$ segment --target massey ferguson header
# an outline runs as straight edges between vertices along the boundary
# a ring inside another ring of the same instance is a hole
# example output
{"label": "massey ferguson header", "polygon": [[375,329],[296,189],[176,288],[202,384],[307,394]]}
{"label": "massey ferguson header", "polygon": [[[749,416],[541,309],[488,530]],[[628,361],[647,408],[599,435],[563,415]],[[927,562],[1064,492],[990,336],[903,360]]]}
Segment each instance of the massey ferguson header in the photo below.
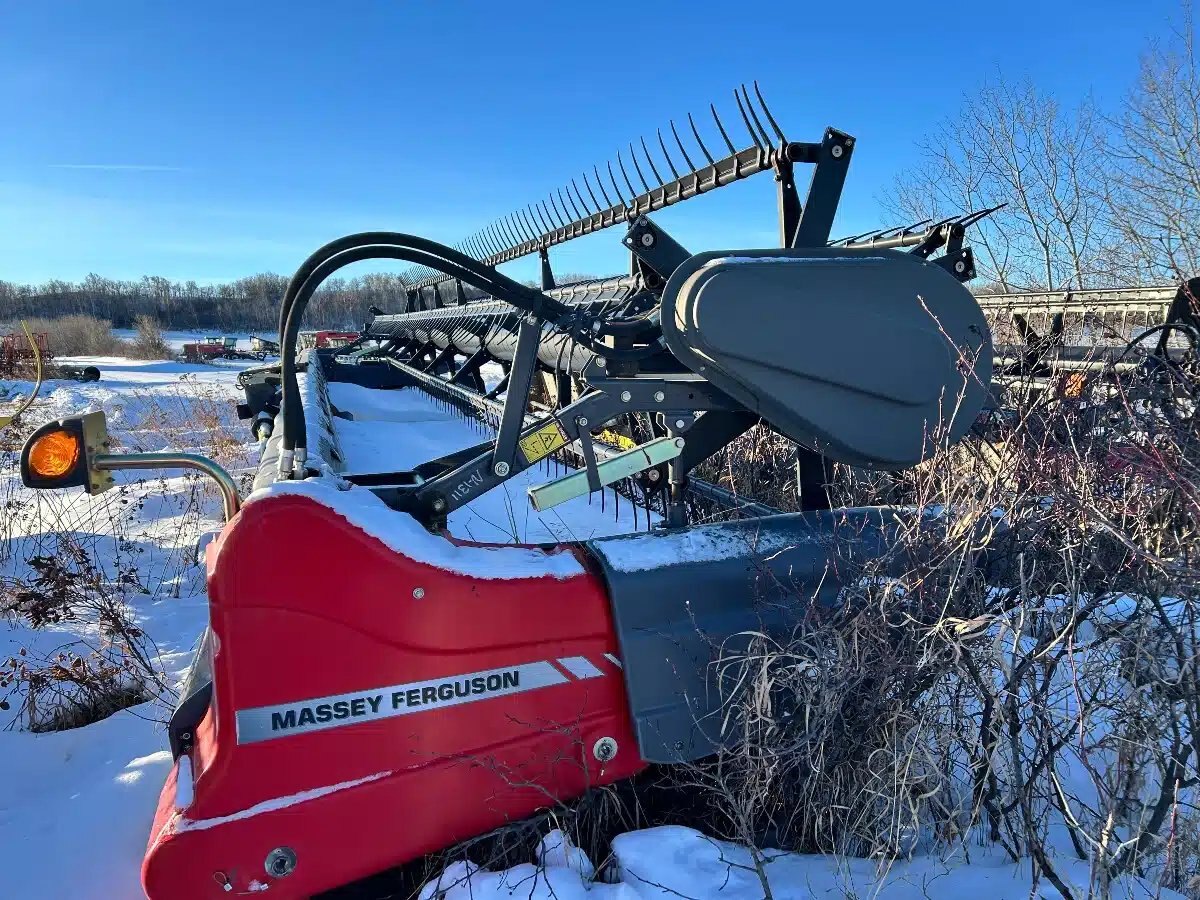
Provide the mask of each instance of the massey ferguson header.
{"label": "massey ferguson header", "polygon": [[[847,570],[830,565],[837,553],[868,560],[886,551],[900,509],[831,510],[825,486],[829,461],[890,471],[914,465],[961,439],[989,395],[993,353],[988,323],[964,283],[975,274],[965,229],[988,211],[830,242],[830,233],[856,141],[833,127],[805,143],[787,139],[758,91],[736,92],[740,126],[674,126],[453,247],[406,233],[383,231],[341,237],[300,265],[280,306],[280,364],[243,372],[244,414],[264,444],[254,492],[243,502],[229,478],[206,459],[109,454],[101,416],[50,424],[32,436],[22,459],[27,484],[105,490],[115,468],[192,464],[219,477],[230,521],[206,549],[211,621],[168,732],[177,764],[162,793],[142,873],[151,897],[309,896],[415,859],[658,763],[698,760],[730,740],[720,723],[738,691],[718,677],[718,647],[733,653],[749,632],[791,630],[816,608],[836,601]],[[644,513],[646,532],[552,545],[485,545],[448,535],[448,515],[551,458],[572,464],[565,475],[528,489],[533,515],[612,484]],[[416,389],[483,424],[480,442],[397,471],[356,468],[348,438],[379,422],[386,399]],[[651,218],[659,210],[762,172],[773,173],[778,189],[779,247],[685,248]],[[315,290],[341,267],[372,258],[411,262],[408,309],[377,314],[349,345],[297,352],[302,315]],[[694,479],[693,468],[759,422],[797,442],[804,513],[781,515]],[[558,286],[548,251],[569,239],[610,227],[629,262],[627,275]],[[540,288],[518,283],[495,266],[534,252],[542,259]],[[720,524],[691,524],[700,502],[740,517]]]}

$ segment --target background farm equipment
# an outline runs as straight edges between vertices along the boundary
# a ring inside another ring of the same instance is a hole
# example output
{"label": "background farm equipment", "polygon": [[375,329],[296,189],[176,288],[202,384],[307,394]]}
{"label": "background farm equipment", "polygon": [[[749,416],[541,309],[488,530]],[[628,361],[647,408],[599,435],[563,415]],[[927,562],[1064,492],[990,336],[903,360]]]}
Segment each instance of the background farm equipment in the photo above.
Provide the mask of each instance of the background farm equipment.
{"label": "background farm equipment", "polygon": [[[207,336],[203,340],[184,343],[182,348],[184,361],[192,363],[205,363],[220,359],[236,360],[265,359],[269,353],[264,347],[272,342],[265,342],[260,338],[251,338],[251,351],[238,350],[238,338],[233,336]],[[257,340],[258,346],[254,345]]]}
{"label": "background farm equipment", "polygon": [[74,365],[55,361],[49,350],[49,342],[47,333],[33,333],[26,335],[18,330],[0,337],[0,378],[31,380],[35,377],[39,358],[43,377],[47,379],[65,379],[86,382],[98,381],[101,376],[99,368],[92,365]]}
{"label": "background farm equipment", "polygon": [[269,356],[274,356],[279,354],[279,345],[276,340],[266,339],[254,334],[250,340],[251,351],[255,356],[261,360],[265,360]]}
{"label": "background farm equipment", "polygon": [[360,332],[354,332],[327,330],[301,331],[298,338],[298,348],[303,349],[325,349],[343,347],[357,340],[360,336]]}

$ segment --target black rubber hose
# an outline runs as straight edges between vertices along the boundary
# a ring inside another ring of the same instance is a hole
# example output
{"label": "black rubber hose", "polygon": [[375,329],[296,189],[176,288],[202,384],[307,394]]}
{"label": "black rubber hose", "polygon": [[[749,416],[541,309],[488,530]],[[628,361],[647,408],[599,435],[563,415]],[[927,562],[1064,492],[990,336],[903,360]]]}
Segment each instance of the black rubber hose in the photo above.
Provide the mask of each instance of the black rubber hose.
{"label": "black rubber hose", "polygon": [[[282,408],[284,423],[282,450],[289,450],[306,445],[296,375],[296,345],[300,323],[307,304],[321,283],[344,266],[368,259],[395,259],[434,267],[511,303],[506,296],[510,284],[525,292],[531,290],[502,276],[494,283],[487,272],[480,274],[447,262],[432,254],[402,246],[379,244],[343,249],[314,266],[309,265],[313,257],[298,270],[292,281],[304,273],[304,279],[294,293],[289,285],[288,309],[281,335],[281,372]],[[340,242],[333,242],[313,255],[325,253]]]}
{"label": "black rubber hose", "polygon": [[402,233],[380,231],[358,233],[342,237],[328,243],[309,256],[290,279],[281,302],[279,326],[281,344],[291,306],[301,288],[318,266],[334,256],[344,251],[371,245],[409,247],[439,256],[481,276],[492,278],[513,293],[536,297],[538,301],[564,312],[561,304],[543,295],[452,248],[430,240]]}
{"label": "black rubber hose", "polygon": [[[411,235],[393,232],[365,232],[334,240],[310,255],[291,278],[281,303],[280,321],[281,387],[284,431],[281,450],[286,452],[305,445],[306,438],[296,375],[296,343],[301,319],[309,301],[321,283],[338,270],[354,262],[375,258],[397,259],[437,269],[522,310],[556,322],[570,318],[574,312],[570,307],[512,279],[460,252],[437,242]],[[577,340],[589,349],[619,357],[639,358],[655,351],[652,347],[618,351],[595,344],[590,335],[578,335]]]}

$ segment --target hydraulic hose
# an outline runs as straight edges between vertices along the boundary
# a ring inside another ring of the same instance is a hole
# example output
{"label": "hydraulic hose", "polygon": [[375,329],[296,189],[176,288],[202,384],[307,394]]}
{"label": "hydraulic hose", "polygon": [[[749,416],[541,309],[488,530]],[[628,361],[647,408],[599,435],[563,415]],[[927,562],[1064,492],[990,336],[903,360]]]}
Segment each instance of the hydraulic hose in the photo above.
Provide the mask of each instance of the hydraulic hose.
{"label": "hydraulic hose", "polygon": [[[372,244],[343,250],[315,266],[310,266],[311,257],[292,280],[304,274],[304,279],[293,294],[289,283],[289,298],[286,294],[287,312],[281,338],[281,380],[283,423],[284,427],[280,459],[282,472],[286,474],[296,448],[305,446],[303,419],[296,376],[296,346],[300,323],[307,304],[321,283],[344,266],[368,259],[397,259],[420,265],[434,266],[471,285],[508,301],[508,285],[494,282],[471,270],[446,262],[435,255],[397,245]],[[524,292],[531,291],[524,286],[500,276]]]}
{"label": "hydraulic hose", "polygon": [[[517,308],[561,325],[575,316],[575,311],[568,306],[512,279],[454,249],[427,239],[396,232],[366,232],[340,238],[325,245],[305,260],[289,282],[281,304],[280,321],[281,381],[283,428],[280,458],[280,474],[289,478],[297,457],[302,464],[306,455],[306,435],[296,375],[296,346],[301,318],[313,294],[330,275],[347,265],[368,259],[398,259],[436,269]],[[587,349],[617,357],[639,358],[653,352],[654,348],[616,351],[596,343],[590,334],[577,333],[574,324],[567,330]]]}

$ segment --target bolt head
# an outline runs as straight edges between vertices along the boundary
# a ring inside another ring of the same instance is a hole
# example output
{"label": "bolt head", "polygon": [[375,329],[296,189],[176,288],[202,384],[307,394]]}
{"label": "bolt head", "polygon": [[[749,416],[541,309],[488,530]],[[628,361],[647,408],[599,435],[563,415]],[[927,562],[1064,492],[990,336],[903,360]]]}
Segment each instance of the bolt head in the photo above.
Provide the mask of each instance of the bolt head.
{"label": "bolt head", "polygon": [[271,851],[267,856],[264,866],[267,873],[272,877],[281,878],[290,874],[295,869],[297,862],[296,852],[288,847],[280,847]]}
{"label": "bolt head", "polygon": [[581,427],[586,427],[588,424],[588,419],[581,416],[577,418],[577,424]]}
{"label": "bolt head", "polygon": [[966,263],[962,260],[958,260],[954,265],[955,271],[960,274],[966,271]]}
{"label": "bolt head", "polygon": [[504,477],[508,475],[510,471],[510,465],[504,461],[496,463],[494,470],[495,474],[500,477]]}
{"label": "bolt head", "polygon": [[629,402],[631,399],[631,393],[628,391],[622,391],[620,395],[621,402]]}
{"label": "bolt head", "polygon": [[686,427],[686,421],[683,419],[677,419],[675,422],[675,428],[680,429]]}
{"label": "bolt head", "polygon": [[607,362],[606,358],[602,357],[597,357],[595,361],[598,366],[603,367],[607,367]]}
{"label": "bolt head", "polygon": [[649,481],[654,482],[658,481],[661,476],[659,469],[652,469],[647,472],[647,477]]}
{"label": "bolt head", "polygon": [[601,738],[596,741],[593,747],[593,755],[598,761],[605,762],[612,760],[617,754],[618,746],[615,739],[606,736]]}
{"label": "bolt head", "polygon": [[439,512],[444,510],[446,508],[446,504],[444,500],[438,498],[433,501],[432,506],[434,510]]}
{"label": "bolt head", "polygon": [[653,233],[649,232],[645,232],[640,236],[640,241],[643,246],[648,248],[653,246],[655,242],[655,237]]}
{"label": "bolt head", "polygon": [[424,589],[420,587],[415,587],[412,592],[413,599],[422,599],[425,595]]}
{"label": "bolt head", "polygon": [[834,158],[838,158],[842,157],[844,153],[844,148],[840,145],[834,145],[831,149],[831,154]]}
{"label": "bolt head", "polygon": [[657,391],[654,395],[655,402],[663,402],[665,399],[665,393],[661,391]]}

